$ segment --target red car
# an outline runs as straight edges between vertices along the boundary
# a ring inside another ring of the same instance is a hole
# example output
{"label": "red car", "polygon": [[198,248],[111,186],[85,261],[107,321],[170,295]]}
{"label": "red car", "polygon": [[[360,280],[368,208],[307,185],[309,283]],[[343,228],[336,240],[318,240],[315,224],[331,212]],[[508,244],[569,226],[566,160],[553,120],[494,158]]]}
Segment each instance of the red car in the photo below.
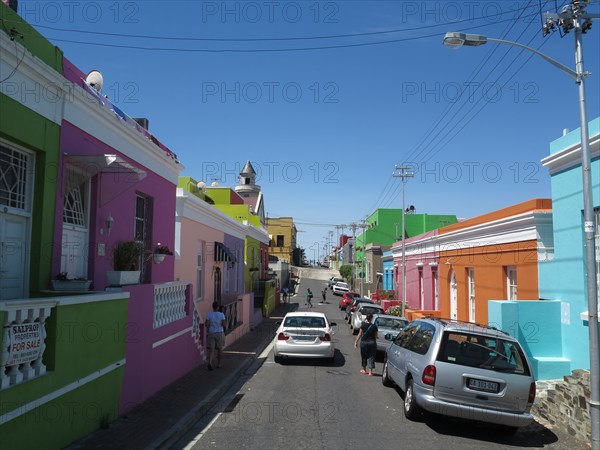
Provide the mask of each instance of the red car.
{"label": "red car", "polygon": [[360,297],[360,294],[355,292],[347,292],[342,295],[342,296],[339,302],[339,306],[340,310],[345,310],[348,305],[350,305],[355,297]]}

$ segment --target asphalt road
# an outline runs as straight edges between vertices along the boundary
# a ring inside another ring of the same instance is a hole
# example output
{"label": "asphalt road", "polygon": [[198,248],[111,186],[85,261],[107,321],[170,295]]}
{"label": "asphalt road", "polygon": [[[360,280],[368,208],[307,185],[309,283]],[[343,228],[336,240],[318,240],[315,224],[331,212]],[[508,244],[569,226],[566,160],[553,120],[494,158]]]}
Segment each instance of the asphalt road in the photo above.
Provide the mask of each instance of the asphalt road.
{"label": "asphalt road", "polygon": [[381,381],[381,361],[376,362],[375,377],[360,374],[360,355],[353,345],[353,336],[338,307],[339,297],[335,297],[328,291],[329,304],[317,304],[326,281],[306,278],[302,278],[298,295],[292,298],[292,303],[297,303],[300,311],[305,309],[305,291],[309,286],[315,294],[314,311],[324,311],[331,321],[338,322],[334,338],[336,353],[333,365],[317,360],[296,360],[278,364],[274,363],[271,347],[266,348],[264,360],[258,359],[256,363],[211,412],[200,421],[174,448],[199,449],[387,449],[458,449],[531,448],[566,449],[582,448],[582,444],[567,436],[560,435],[536,423],[510,437],[503,436],[502,431],[491,426],[468,422],[463,422],[436,416],[427,416],[420,422],[410,422],[403,416],[401,395],[396,389],[383,387]]}

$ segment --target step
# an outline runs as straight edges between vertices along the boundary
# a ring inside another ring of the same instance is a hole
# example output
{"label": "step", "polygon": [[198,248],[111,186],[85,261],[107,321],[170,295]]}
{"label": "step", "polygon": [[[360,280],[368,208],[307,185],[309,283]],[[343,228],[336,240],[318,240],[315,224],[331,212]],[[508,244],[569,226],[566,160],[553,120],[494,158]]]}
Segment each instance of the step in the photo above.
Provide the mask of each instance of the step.
{"label": "step", "polygon": [[571,362],[569,359],[562,357],[531,357],[530,361],[533,367],[534,375],[536,380],[552,380],[561,378],[565,375],[570,375],[571,371]]}

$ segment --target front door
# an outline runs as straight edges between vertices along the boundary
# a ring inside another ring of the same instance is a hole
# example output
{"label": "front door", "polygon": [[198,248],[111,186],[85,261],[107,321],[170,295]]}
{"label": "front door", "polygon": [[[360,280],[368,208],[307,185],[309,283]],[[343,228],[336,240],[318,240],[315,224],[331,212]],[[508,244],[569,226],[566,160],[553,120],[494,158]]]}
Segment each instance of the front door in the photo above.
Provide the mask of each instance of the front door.
{"label": "front door", "polygon": [[20,298],[27,297],[26,287],[26,254],[27,228],[28,218],[23,216],[2,212],[0,212],[0,300]]}
{"label": "front door", "polygon": [[221,305],[221,291],[222,287],[221,274],[221,270],[219,267],[215,267],[214,272],[214,301]]}
{"label": "front door", "polygon": [[60,271],[67,273],[68,278],[72,279],[76,278],[83,279],[87,279],[87,255],[89,228],[88,230],[89,180],[77,180],[76,173],[70,169],[67,173],[64,200],[62,244],[61,255],[61,264]]}
{"label": "front door", "polygon": [[455,272],[452,272],[450,279],[450,319],[457,319],[457,288],[456,277]]}
{"label": "front door", "polygon": [[2,141],[0,145],[0,300],[28,297],[29,262],[27,256],[29,252],[30,239],[29,232],[31,216],[31,204],[34,168],[34,156],[24,151],[15,148],[13,144]]}

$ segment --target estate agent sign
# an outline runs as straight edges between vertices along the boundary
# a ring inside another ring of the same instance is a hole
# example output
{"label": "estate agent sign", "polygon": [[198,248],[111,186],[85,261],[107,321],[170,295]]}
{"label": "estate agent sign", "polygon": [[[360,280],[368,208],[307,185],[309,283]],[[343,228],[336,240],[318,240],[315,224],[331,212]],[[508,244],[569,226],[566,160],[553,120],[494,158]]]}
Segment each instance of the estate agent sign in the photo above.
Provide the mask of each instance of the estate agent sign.
{"label": "estate agent sign", "polygon": [[39,322],[15,324],[8,326],[8,359],[5,365],[10,366],[34,361],[42,356],[42,345],[43,341],[42,326]]}

